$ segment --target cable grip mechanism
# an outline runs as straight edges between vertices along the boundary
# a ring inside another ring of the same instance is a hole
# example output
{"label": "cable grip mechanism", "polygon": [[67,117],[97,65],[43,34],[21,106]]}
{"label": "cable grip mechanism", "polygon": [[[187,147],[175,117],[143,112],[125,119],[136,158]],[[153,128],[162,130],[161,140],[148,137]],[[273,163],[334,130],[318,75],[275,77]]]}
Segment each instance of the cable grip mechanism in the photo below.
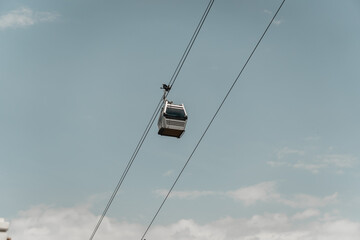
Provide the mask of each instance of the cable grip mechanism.
{"label": "cable grip mechanism", "polygon": [[171,90],[171,86],[170,85],[162,84],[162,87],[159,89],[164,89],[163,100],[165,103],[167,101],[166,97],[167,93]]}

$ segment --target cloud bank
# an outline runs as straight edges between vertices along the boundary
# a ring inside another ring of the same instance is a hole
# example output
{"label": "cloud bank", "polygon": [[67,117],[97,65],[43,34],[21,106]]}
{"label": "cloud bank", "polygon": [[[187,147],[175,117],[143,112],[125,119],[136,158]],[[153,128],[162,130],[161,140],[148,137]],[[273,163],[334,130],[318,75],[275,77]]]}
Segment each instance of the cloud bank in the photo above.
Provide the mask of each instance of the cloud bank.
{"label": "cloud bank", "polygon": [[[228,217],[204,224],[200,224],[190,219],[183,219],[171,224],[163,225],[155,225],[150,230],[146,238],[148,239],[167,240],[183,240],[187,239],[200,240],[324,240],[358,240],[360,236],[360,223],[341,218],[320,216],[320,212],[315,209],[310,209],[291,216],[280,213],[267,213],[260,215],[255,215],[249,218],[241,218],[237,219]],[[98,218],[86,207],[60,208],[53,208],[45,206],[37,206],[25,211],[21,212],[17,218],[11,221],[11,226],[9,235],[14,239],[19,240],[61,240],[66,239],[71,240],[88,239],[93,229]],[[145,229],[144,225],[122,221],[105,217],[103,222],[99,230],[94,239],[102,239],[113,240],[118,239],[139,240]],[[311,218],[318,217],[308,223],[302,223],[300,220]]]}
{"label": "cloud bank", "polygon": [[238,201],[242,201],[245,205],[250,205],[254,204],[259,201],[266,202],[272,201],[280,198],[280,196],[277,192],[275,188],[276,188],[276,186],[275,182],[264,182],[258,184],[246,187],[240,188],[234,191],[227,191],[226,195]]}
{"label": "cloud bank", "polygon": [[0,16],[0,30],[3,30],[9,28],[13,28],[26,27],[42,22],[50,22],[55,20],[59,15],[54,13],[48,12],[35,12],[32,10],[28,8],[19,8],[21,9],[14,10],[4,15]]}

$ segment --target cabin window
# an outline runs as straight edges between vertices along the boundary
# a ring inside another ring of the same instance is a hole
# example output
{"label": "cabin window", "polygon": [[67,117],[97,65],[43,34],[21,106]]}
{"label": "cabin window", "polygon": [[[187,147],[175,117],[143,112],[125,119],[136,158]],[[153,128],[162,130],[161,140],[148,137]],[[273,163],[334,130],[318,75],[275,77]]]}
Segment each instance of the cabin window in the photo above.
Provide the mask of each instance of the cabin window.
{"label": "cabin window", "polygon": [[186,120],[187,118],[185,114],[185,111],[183,109],[171,108],[168,107],[166,110],[165,115],[167,117],[173,118],[177,119]]}

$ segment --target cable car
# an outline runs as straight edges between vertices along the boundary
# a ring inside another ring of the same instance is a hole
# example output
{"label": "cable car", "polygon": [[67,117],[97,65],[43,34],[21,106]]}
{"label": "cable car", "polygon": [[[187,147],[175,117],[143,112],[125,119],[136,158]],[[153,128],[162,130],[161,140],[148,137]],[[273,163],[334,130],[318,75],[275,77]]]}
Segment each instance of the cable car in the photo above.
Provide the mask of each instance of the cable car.
{"label": "cable car", "polygon": [[163,136],[167,136],[180,138],[183,134],[184,133],[187,121],[187,114],[185,108],[183,104],[179,105],[178,104],[174,104],[168,101],[165,101],[165,104],[160,113],[159,119],[158,122],[158,127],[159,129],[158,134]]}
{"label": "cable car", "polygon": [[160,115],[158,121],[158,134],[163,136],[167,136],[180,138],[183,134],[185,131],[185,129],[188,117],[185,108],[183,104],[174,104],[166,99],[165,97],[165,93],[171,89],[169,87],[165,85],[166,86],[162,89],[165,89],[164,96],[164,105],[160,113]]}

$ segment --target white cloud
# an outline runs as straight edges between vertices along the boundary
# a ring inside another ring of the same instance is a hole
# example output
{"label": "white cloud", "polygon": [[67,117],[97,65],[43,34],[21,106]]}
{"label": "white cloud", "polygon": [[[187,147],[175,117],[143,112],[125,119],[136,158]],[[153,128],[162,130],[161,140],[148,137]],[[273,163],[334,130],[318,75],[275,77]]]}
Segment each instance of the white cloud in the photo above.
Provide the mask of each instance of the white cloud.
{"label": "white cloud", "polygon": [[305,211],[297,213],[292,217],[292,219],[297,220],[302,220],[318,216],[320,215],[320,211],[317,209],[306,209]]}
{"label": "white cloud", "polygon": [[[311,154],[304,150],[293,149],[285,147],[276,152],[277,160],[267,161],[267,164],[273,167],[279,167],[283,166],[297,169],[301,169],[309,171],[314,174],[318,173],[324,169],[333,169],[335,173],[339,174],[343,173],[343,169],[350,168],[354,166],[357,162],[357,158],[351,155],[347,154],[314,154],[313,156],[309,156]],[[332,152],[333,148],[327,150]]]}
{"label": "white cloud", "polygon": [[[76,239],[88,239],[98,219],[89,209],[88,206],[83,206],[71,208],[53,208],[46,206],[36,206],[26,211],[20,212],[19,217],[11,221],[11,225],[9,234],[12,239],[23,240],[39,240]],[[117,239],[121,238],[130,239],[134,239],[143,228],[137,224],[130,224],[105,217],[101,226],[96,236],[99,239]]]}
{"label": "white cloud", "polygon": [[318,163],[317,164],[313,163],[309,163],[301,162],[301,161],[294,164],[291,164],[292,167],[295,168],[307,170],[315,174],[319,173],[319,170],[327,167],[327,165],[326,164]]}
{"label": "white cloud", "polygon": [[279,202],[294,208],[309,208],[320,207],[324,207],[330,204],[333,204],[337,202],[338,193],[334,193],[334,194],[321,198],[305,194],[298,194],[291,198],[282,198],[278,199]]}
{"label": "white cloud", "polygon": [[[196,190],[192,191],[172,191],[170,195],[170,198],[189,199],[193,199],[205,196],[214,195],[219,194],[219,193],[212,191],[199,191]],[[156,194],[161,196],[164,197],[168,194],[168,190],[164,189],[159,189],[155,191]]]}
{"label": "white cloud", "polygon": [[[170,195],[171,198],[188,199],[195,199],[200,197],[209,196],[220,195],[224,196],[229,197],[237,201],[241,201],[246,205],[250,205],[254,204],[259,201],[264,202],[277,199],[281,196],[276,192],[275,187],[275,182],[264,182],[258,184],[246,187],[240,188],[236,190],[224,192],[216,191],[200,191],[196,190],[188,191],[173,191]],[[159,189],[154,192],[158,195],[164,197],[169,191],[165,189]]]}
{"label": "white cloud", "polygon": [[200,225],[191,219],[187,220],[183,219],[173,224],[166,226],[155,226],[153,230],[149,234],[148,239],[172,239],[176,240],[177,239],[181,240],[190,239],[208,240],[225,239],[227,234],[221,229],[216,229],[209,225]]}
{"label": "white cloud", "polygon": [[268,161],[267,164],[273,167],[283,166],[287,166],[288,164],[287,162],[281,161]]}
{"label": "white cloud", "polygon": [[264,13],[271,15],[272,13],[272,11],[266,9],[265,8]]}
{"label": "white cloud", "polygon": [[325,239],[329,240],[348,239],[353,239],[357,238],[360,239],[360,231],[359,233],[360,228],[359,223],[355,223],[348,220],[343,219],[341,220],[334,221],[330,222],[327,222],[318,226],[318,230],[320,235],[325,235],[329,236]]}
{"label": "white cloud", "polygon": [[173,170],[169,170],[167,171],[162,175],[166,177],[173,175],[174,170],[173,172]]}
{"label": "white cloud", "polygon": [[322,155],[318,156],[319,161],[330,166],[334,166],[340,168],[348,168],[353,167],[356,162],[356,157],[349,155],[333,154],[330,154],[326,155]]}
{"label": "white cloud", "polygon": [[[329,196],[321,197],[305,194],[297,194],[290,196],[285,195],[281,194],[277,191],[275,182],[262,182],[254,185],[241,188],[231,191],[224,192],[216,191],[200,191],[196,190],[188,191],[173,191],[170,195],[171,198],[186,199],[195,199],[200,197],[211,196],[223,196],[234,199],[236,201],[242,202],[246,206],[254,205],[260,202],[271,203],[277,203],[288,206],[292,208],[316,208],[323,207],[337,203],[338,193],[335,193]],[[169,190],[163,189],[159,189],[154,192],[160,196],[165,197]]]}
{"label": "white cloud", "polygon": [[[237,218],[227,217],[214,221],[200,224],[190,219],[183,219],[171,224],[161,225],[154,225],[147,234],[146,239],[152,239],[163,240],[167,239],[176,240],[194,239],[195,240],[326,240],[358,240],[360,235],[360,222],[356,222],[340,218],[331,218],[323,220],[319,218],[309,222],[301,222],[282,213],[268,213],[260,215],[255,215],[249,218]],[[94,227],[98,217],[85,207],[61,208],[52,208],[44,206],[38,206],[20,213],[18,217],[12,220],[9,234],[13,239],[20,240],[61,240],[66,239],[71,240],[84,239],[88,239]],[[122,221],[105,217],[104,221],[94,239],[104,239],[113,240],[118,239],[139,240],[146,226],[144,225]],[[316,212],[311,214],[311,210],[309,215],[316,217]]]}
{"label": "white cloud", "polygon": [[14,28],[21,27],[25,27],[33,25],[40,22],[50,22],[55,20],[59,15],[54,13],[48,12],[35,12],[28,8],[19,8],[21,9],[14,10],[4,15],[0,16],[0,29]]}
{"label": "white cloud", "polygon": [[337,154],[326,154],[324,155],[317,155],[312,163],[301,161],[298,162],[292,165],[294,168],[298,168],[307,170],[312,172],[313,173],[317,173],[321,170],[319,169],[331,168],[335,168],[337,173],[341,173],[343,168],[349,168],[355,165],[357,160],[354,156],[343,154],[345,155]]}
{"label": "white cloud", "polygon": [[[267,9],[266,8],[263,12],[266,14],[271,15],[273,15],[273,12]],[[276,25],[280,25],[282,22],[282,20],[275,20],[272,22]]]}
{"label": "white cloud", "polygon": [[226,193],[226,195],[236,200],[242,201],[245,205],[251,205],[257,202],[258,201],[267,201],[275,199],[280,197],[279,196],[275,190],[275,182],[264,182],[259,184],[251,186],[238,189],[234,191],[230,191]]}
{"label": "white cloud", "polygon": [[277,152],[277,155],[278,159],[282,159],[286,157],[288,157],[288,155],[298,155],[303,156],[305,153],[305,151],[296,149],[292,149],[287,147],[285,147],[281,149]]}
{"label": "white cloud", "polygon": [[282,20],[273,20],[273,23],[276,25],[280,25],[282,22]]}
{"label": "white cloud", "polygon": [[236,200],[242,201],[246,205],[251,205],[256,203],[260,201],[263,202],[276,202],[294,208],[309,208],[324,207],[328,205],[333,204],[337,202],[338,193],[335,193],[329,196],[322,197],[318,197],[310,195],[304,194],[297,194],[293,196],[286,196],[281,194],[276,191],[276,182],[264,182],[262,183],[232,191],[227,192],[226,195]]}

